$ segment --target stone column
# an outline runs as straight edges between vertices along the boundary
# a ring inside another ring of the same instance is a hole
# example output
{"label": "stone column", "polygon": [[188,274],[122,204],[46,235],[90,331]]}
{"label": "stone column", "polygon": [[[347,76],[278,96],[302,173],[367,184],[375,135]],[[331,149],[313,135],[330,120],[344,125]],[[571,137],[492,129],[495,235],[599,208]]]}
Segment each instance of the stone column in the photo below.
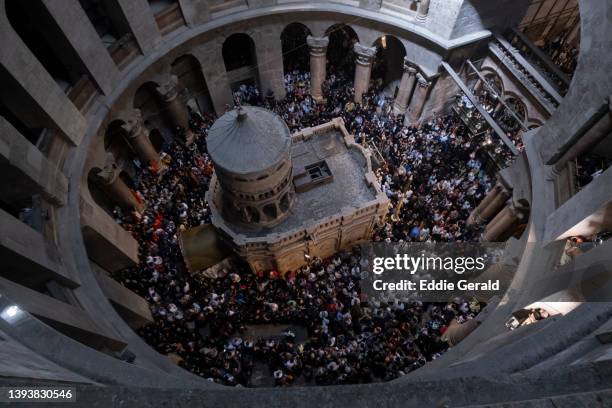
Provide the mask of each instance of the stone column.
{"label": "stone column", "polygon": [[424,22],[427,20],[428,12],[429,12],[430,0],[420,0],[417,13],[417,17],[416,17],[418,21]]}
{"label": "stone column", "polygon": [[144,126],[140,117],[137,118],[130,120],[122,126],[127,135],[127,141],[143,162],[148,164],[155,169],[159,164],[161,158],[151,143]]}
{"label": "stone column", "polygon": [[409,109],[409,113],[406,118],[406,122],[412,123],[416,122],[420,117],[424,108],[426,102],[429,89],[431,82],[428,82],[421,74],[417,74],[417,85],[414,91],[414,94],[411,100]]}
{"label": "stone column", "polygon": [[138,211],[142,211],[144,207],[144,204],[139,202],[133,192],[119,176],[120,172],[114,160],[109,156],[105,164],[104,168],[94,175],[95,182],[106,192],[113,202],[126,209],[135,209]]}
{"label": "stone column", "polygon": [[354,98],[354,102],[361,103],[363,98],[363,94],[368,92],[371,74],[372,63],[376,53],[376,47],[367,47],[357,42],[354,46],[354,50],[356,54],[356,66],[354,82],[354,89],[355,93]]}
{"label": "stone column", "polygon": [[178,97],[178,81],[177,77],[173,75],[169,81],[157,88],[157,91],[165,104],[167,114],[174,126],[179,127],[184,131],[184,140],[187,145],[192,144],[194,136],[189,125],[189,117],[187,107]]}
{"label": "stone column", "polygon": [[479,215],[479,219],[477,221],[481,223],[491,220],[494,216],[500,212],[510,197],[510,192],[506,190],[503,186],[497,184],[496,188],[498,191],[487,205],[487,206],[483,208]]}
{"label": "stone column", "polygon": [[405,113],[408,107],[410,99],[416,80],[417,69],[411,65],[407,58],[404,56],[404,61],[403,74],[401,79],[397,96],[394,102],[394,112],[396,115]]}
{"label": "stone column", "polygon": [[481,216],[482,212],[488,207],[503,190],[503,188],[500,184],[496,184],[487,194],[481,201],[477,207],[472,211],[467,221],[467,225],[469,226],[481,224],[484,221]]}
{"label": "stone column", "polygon": [[504,106],[500,99],[497,104],[494,110],[494,115],[496,115],[500,113],[503,110]]}
{"label": "stone column", "polygon": [[447,342],[451,346],[455,346],[469,335],[473,331],[479,326],[481,322],[476,319],[470,319],[461,324],[457,323],[457,321],[453,320],[446,331],[442,337],[442,340]]}
{"label": "stone column", "polygon": [[489,242],[505,241],[507,239],[515,232],[523,216],[521,212],[518,211],[511,205],[505,207],[490,223],[486,228],[484,234],[484,241]]}
{"label": "stone column", "polygon": [[309,35],[307,38],[307,42],[310,52],[310,63],[311,79],[310,92],[313,98],[318,102],[323,101],[322,85],[326,78],[326,62],[327,64],[326,54],[329,41],[329,37],[313,37]]}

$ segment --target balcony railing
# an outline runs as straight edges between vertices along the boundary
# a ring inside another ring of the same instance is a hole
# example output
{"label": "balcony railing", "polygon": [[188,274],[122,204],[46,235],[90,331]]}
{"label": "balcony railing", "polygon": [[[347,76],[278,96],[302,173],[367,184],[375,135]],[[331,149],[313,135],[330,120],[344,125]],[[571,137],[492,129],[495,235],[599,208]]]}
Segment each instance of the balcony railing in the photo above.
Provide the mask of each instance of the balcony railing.
{"label": "balcony railing", "polygon": [[557,66],[550,58],[550,57],[534,44],[521,32],[513,28],[506,33],[505,38],[539,71],[559,93],[564,96],[567,92],[571,82],[570,78],[562,71]]}
{"label": "balcony railing", "polygon": [[497,37],[489,45],[489,50],[499,61],[505,65],[508,69],[530,92],[549,113],[554,112],[563,98],[555,89],[518,51],[512,47],[508,41],[501,37]]}

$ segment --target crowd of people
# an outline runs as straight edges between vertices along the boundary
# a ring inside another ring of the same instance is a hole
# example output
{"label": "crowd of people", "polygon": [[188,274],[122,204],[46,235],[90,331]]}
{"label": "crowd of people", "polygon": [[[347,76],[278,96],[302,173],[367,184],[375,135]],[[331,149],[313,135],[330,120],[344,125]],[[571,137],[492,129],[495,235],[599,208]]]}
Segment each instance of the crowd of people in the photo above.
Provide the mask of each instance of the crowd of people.
{"label": "crowd of people", "polygon": [[[481,113],[465,94],[457,94],[456,99],[457,111],[459,115],[473,130],[472,142],[481,145],[481,154],[486,154],[490,162],[495,163],[494,166],[500,169],[508,166],[514,159],[512,152],[500,136],[495,134],[494,130],[487,122]],[[506,110],[504,115],[500,115],[500,111],[495,112],[498,104],[489,91],[480,91],[475,94],[477,101],[482,107],[500,127],[503,131],[505,127],[502,123],[515,119],[507,117],[511,115]],[[505,134],[510,142],[520,151],[524,149],[521,133],[522,128],[518,131],[505,131]]]}
{"label": "crowd of people", "polygon": [[[187,271],[178,243],[178,232],[211,222],[205,195],[213,170],[206,148],[206,135],[216,117],[192,112],[191,126],[196,135],[194,144],[188,146],[176,141],[163,146],[163,166],[158,170],[139,166],[133,188],[147,201],[143,213],[115,210],[117,219],[140,243],[140,265],[115,274],[115,278],[149,301],[154,322],[140,329],[139,334],[154,348],[201,377],[226,385],[255,386],[253,371],[258,364],[266,366],[274,384],[281,386],[293,384],[348,384],[391,380],[405,374],[436,358],[449,347],[441,337],[453,320],[460,322],[476,317],[483,304],[458,297],[446,304],[438,304],[395,300],[387,302],[368,301],[361,293],[360,282],[367,272],[361,268],[359,248],[326,259],[312,259],[305,267],[282,276],[275,271],[260,271],[256,274],[242,266],[224,270],[218,279],[197,278]],[[484,170],[479,157],[481,145],[472,141],[466,128],[456,116],[437,117],[417,126],[405,126],[402,115],[394,116],[391,111],[391,101],[381,96],[374,90],[366,95],[362,104],[352,102],[354,92],[349,78],[336,72],[330,75],[324,86],[326,103],[318,104],[309,96],[309,74],[294,72],[286,76],[287,97],[279,101],[261,94],[254,86],[242,86],[235,94],[236,102],[262,105],[278,113],[293,131],[324,123],[340,115],[357,141],[377,152],[380,163],[376,174],[391,204],[385,225],[376,230],[373,241],[468,241],[477,239],[476,232],[467,228],[465,222],[471,210],[480,202],[494,181]],[[298,339],[293,331],[286,331],[273,338],[249,338],[248,325],[285,324],[305,327],[307,339]]]}
{"label": "crowd of people", "polygon": [[542,50],[548,54],[553,62],[566,74],[571,78],[573,75],[577,66],[579,52],[579,48],[576,44],[567,41],[567,39],[571,30],[568,29],[560,33],[551,40],[544,43]]}

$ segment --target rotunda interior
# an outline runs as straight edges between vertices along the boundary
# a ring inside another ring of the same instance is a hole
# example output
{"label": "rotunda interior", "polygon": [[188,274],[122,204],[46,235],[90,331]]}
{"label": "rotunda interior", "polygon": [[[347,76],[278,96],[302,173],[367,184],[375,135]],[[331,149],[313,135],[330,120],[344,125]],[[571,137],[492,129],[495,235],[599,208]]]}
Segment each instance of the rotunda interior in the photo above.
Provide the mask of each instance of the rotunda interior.
{"label": "rotunda interior", "polygon": [[[612,407],[612,169],[612,2],[593,0],[0,0],[0,342],[0,402],[15,402],[17,388],[69,389],[76,406],[353,406],[357,407],[572,406]],[[440,248],[435,245],[499,249],[478,278],[480,282],[503,282],[501,289],[482,292],[467,290],[431,299],[372,293],[366,286],[375,274],[370,254],[377,248]]]}

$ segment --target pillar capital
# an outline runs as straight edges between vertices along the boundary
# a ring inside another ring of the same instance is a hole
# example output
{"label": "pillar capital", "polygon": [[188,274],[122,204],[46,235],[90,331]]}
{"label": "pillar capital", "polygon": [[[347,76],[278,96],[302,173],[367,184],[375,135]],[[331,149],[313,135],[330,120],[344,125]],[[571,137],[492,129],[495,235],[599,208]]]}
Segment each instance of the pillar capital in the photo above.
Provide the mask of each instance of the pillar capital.
{"label": "pillar capital", "polygon": [[409,57],[404,57],[403,62],[403,71],[409,74],[410,75],[416,75],[418,71],[416,67],[414,65],[408,58]]}
{"label": "pillar capital", "polygon": [[96,181],[103,185],[110,185],[116,180],[119,175],[119,169],[115,159],[112,153],[107,153],[104,164],[103,168],[94,174]]}
{"label": "pillar capital", "polygon": [[375,57],[377,51],[376,47],[369,47],[365,46],[360,43],[354,43],[354,51],[357,57],[357,63],[361,65],[370,65]]}
{"label": "pillar capital", "polygon": [[426,79],[421,73],[417,74],[417,82],[419,87],[427,89],[431,84],[431,82]]}
{"label": "pillar capital", "polygon": [[143,120],[140,110],[135,110],[133,115],[122,125],[122,129],[126,132],[125,136],[129,144],[144,162],[153,165],[155,167],[159,164],[160,158],[158,153],[152,145],[148,135],[148,131],[145,126]]}
{"label": "pillar capital", "polygon": [[314,37],[309,35],[306,40],[310,50],[310,54],[313,56],[321,56],[326,54],[329,43],[329,37],[325,36],[326,37]]}
{"label": "pillar capital", "polygon": [[159,94],[165,102],[169,102],[175,99],[178,95],[178,78],[174,75],[172,75],[169,80],[165,83],[161,85],[156,89]]}
{"label": "pillar capital", "polygon": [[130,139],[138,137],[144,125],[141,117],[136,116],[126,121],[127,122],[122,125],[122,129],[126,131],[127,134]]}

